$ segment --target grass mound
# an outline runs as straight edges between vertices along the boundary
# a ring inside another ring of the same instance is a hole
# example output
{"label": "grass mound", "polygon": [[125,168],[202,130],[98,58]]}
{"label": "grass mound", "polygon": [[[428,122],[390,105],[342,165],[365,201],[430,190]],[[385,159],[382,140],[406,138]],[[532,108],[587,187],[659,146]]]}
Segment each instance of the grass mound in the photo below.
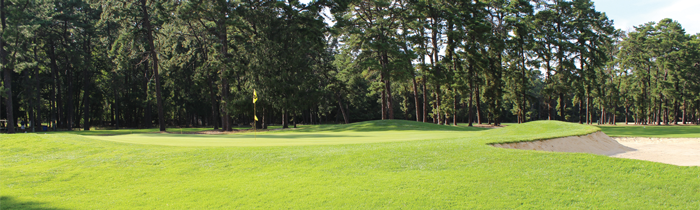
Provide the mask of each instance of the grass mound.
{"label": "grass mound", "polygon": [[[479,132],[406,130],[357,132],[340,127],[326,131],[286,131],[276,133],[280,135],[299,134],[355,135],[366,133],[383,138],[392,138],[400,133],[408,133],[412,136],[425,132],[428,140],[434,132],[465,134],[434,140],[355,144],[299,146],[287,147],[175,147],[118,143],[69,134],[24,134],[0,136],[0,209],[30,208],[35,209],[249,209],[371,209],[394,208],[417,209],[544,209],[548,208],[619,209],[696,209],[700,204],[700,167],[681,167],[651,162],[612,158],[596,155],[499,149],[485,144],[490,142],[514,141],[519,138],[543,139],[566,135],[578,135],[595,130],[584,126],[542,122],[534,122],[501,130],[488,130]],[[374,127],[373,122],[347,126]],[[568,130],[554,132],[553,128]]]}
{"label": "grass mound", "polygon": [[306,126],[298,130],[298,132],[318,132],[322,131],[337,132],[362,132],[385,131],[477,131],[486,130],[486,128],[468,127],[459,127],[439,125],[431,123],[426,123],[413,121],[397,120],[376,120],[374,121],[367,121],[348,124],[330,125],[316,125]]}
{"label": "grass mound", "polygon": [[489,137],[499,137],[497,138],[492,138],[487,143],[512,143],[528,141],[543,140],[571,136],[576,136],[585,135],[599,131],[600,131],[600,128],[593,126],[557,121],[535,121],[521,124],[517,124],[498,129],[493,129],[482,132],[482,136]]}

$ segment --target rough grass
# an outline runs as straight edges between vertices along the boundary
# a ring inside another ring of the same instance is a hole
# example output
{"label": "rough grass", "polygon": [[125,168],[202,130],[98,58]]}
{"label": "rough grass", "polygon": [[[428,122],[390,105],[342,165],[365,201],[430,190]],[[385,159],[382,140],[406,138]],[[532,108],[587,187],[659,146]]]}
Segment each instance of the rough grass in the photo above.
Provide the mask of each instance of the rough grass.
{"label": "rough grass", "polygon": [[601,130],[610,136],[615,137],[643,137],[666,138],[700,138],[700,126],[691,125],[677,126],[629,126],[620,125],[616,126],[599,126]]}
{"label": "rough grass", "polygon": [[[254,209],[513,209],[573,208],[622,209],[700,209],[700,167],[683,167],[637,160],[619,159],[596,155],[513,150],[490,147],[487,143],[517,141],[521,139],[544,139],[567,135],[579,135],[596,129],[555,122],[535,122],[499,130],[463,131],[465,136],[445,139],[380,143],[274,147],[182,147],[130,144],[97,140],[73,134],[25,134],[0,136],[0,209]],[[337,128],[323,131],[329,134],[354,131]],[[396,121],[389,130],[403,128],[400,121]],[[322,132],[322,125],[305,132]],[[369,126],[376,130],[367,132],[381,134],[381,128]],[[434,132],[429,129],[415,128],[416,132]],[[282,131],[289,134],[303,131]]]}

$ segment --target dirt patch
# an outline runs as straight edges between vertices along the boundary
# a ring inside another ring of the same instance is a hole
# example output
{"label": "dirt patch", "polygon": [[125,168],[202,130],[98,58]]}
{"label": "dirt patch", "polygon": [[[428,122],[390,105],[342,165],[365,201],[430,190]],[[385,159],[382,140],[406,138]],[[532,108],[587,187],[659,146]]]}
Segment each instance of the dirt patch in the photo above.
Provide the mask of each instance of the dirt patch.
{"label": "dirt patch", "polygon": [[611,156],[614,157],[636,159],[671,164],[681,166],[700,166],[700,139],[696,138],[647,138],[636,137],[632,138],[615,138],[615,140],[624,145],[635,149],[635,151],[631,151],[626,153],[618,154]]}

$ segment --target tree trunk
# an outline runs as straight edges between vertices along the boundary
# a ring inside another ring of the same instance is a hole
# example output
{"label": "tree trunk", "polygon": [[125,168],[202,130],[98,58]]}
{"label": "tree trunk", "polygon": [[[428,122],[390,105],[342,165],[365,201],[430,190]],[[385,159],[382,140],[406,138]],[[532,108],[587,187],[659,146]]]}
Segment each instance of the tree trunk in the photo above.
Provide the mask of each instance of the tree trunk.
{"label": "tree trunk", "polygon": [[423,112],[422,119],[424,123],[427,122],[428,115],[427,114],[428,101],[427,98],[427,88],[425,75],[423,79],[422,83],[423,82],[422,86],[423,90]]}
{"label": "tree trunk", "polygon": [[468,125],[469,127],[473,127],[473,116],[472,103],[474,95],[473,92],[470,92],[469,94],[468,111]]}
{"label": "tree trunk", "polygon": [[288,121],[288,111],[284,110],[282,110],[282,128],[285,129],[289,128]]}
{"label": "tree trunk", "polygon": [[[381,112],[382,120],[386,120],[387,118],[387,109],[386,111],[387,106],[386,93],[386,89],[383,89],[381,93],[381,101],[382,99],[381,108]],[[384,81],[384,77],[382,73],[381,80]]]}
{"label": "tree trunk", "polygon": [[548,116],[548,120],[553,120],[552,113],[552,101],[551,96],[548,95],[547,98],[547,108]]}
{"label": "tree trunk", "polygon": [[629,106],[625,105],[625,125],[626,125],[630,124],[628,122],[629,118],[628,114],[629,116]]}
{"label": "tree trunk", "polygon": [[475,104],[477,121],[478,124],[482,124],[483,120],[482,111],[481,113],[480,98],[480,89],[478,85],[477,84],[476,91],[475,96],[476,96],[475,100]]}
{"label": "tree trunk", "polygon": [[[65,109],[66,111],[66,127],[71,130],[73,129],[74,111],[74,106],[73,101],[75,100],[73,96],[74,93],[73,88],[74,90],[73,83],[73,70],[71,67],[67,67],[66,72],[67,70],[67,77],[66,79],[68,84],[67,85],[67,101]],[[68,63],[67,66],[69,65]]]}
{"label": "tree trunk", "polygon": [[[37,132],[36,128],[40,128],[40,130],[37,131],[41,131],[41,117],[40,112],[41,114],[40,102],[41,104],[41,84],[39,78],[39,67],[37,66],[33,68],[34,72],[34,74],[33,78],[35,82],[33,86],[34,98],[34,102],[33,104],[35,112],[33,117],[32,132]],[[33,52],[35,61],[38,61],[37,50],[38,52],[37,45],[39,44],[35,44]],[[37,39],[35,37],[34,42],[37,43]]]}
{"label": "tree trunk", "polygon": [[91,57],[90,44],[91,46],[90,36],[88,36],[85,45],[85,52],[86,54],[85,65],[83,73],[83,107],[84,105],[83,112],[83,131],[89,131],[90,129],[90,97],[89,99],[90,91],[90,85],[91,81],[90,79],[91,61]]}
{"label": "tree trunk", "polygon": [[144,94],[144,101],[145,99],[144,108],[144,113],[143,122],[144,128],[151,128],[152,124],[152,111],[149,96],[149,85],[148,87],[149,79],[149,62],[145,60],[144,65],[144,78],[143,82]]}
{"label": "tree trunk", "polygon": [[437,86],[435,87],[435,91],[434,93],[436,97],[435,109],[435,113],[437,122],[437,124],[442,124],[442,118],[440,110],[441,101],[440,100],[440,90],[439,86]]}
{"label": "tree trunk", "polygon": [[[4,48],[5,48],[6,44],[5,40],[0,35],[0,64],[2,64],[1,68],[4,70],[4,74],[6,97],[6,105],[7,127],[7,133],[10,134],[15,133],[15,123],[13,114],[13,104],[11,87],[12,77],[12,70],[7,67],[7,53]],[[2,26],[2,32],[6,32],[6,19],[5,0],[0,0],[0,19]]]}
{"label": "tree trunk", "polygon": [[586,124],[592,124],[592,120],[590,110],[590,88],[588,88],[588,90],[586,92]]}
{"label": "tree trunk", "polygon": [[61,96],[60,95],[60,84],[58,76],[58,66],[56,62],[55,47],[53,39],[49,39],[49,46],[50,48],[47,52],[49,56],[53,85],[50,96],[53,103],[51,107],[52,110],[51,115],[52,125],[54,132],[57,128],[57,123],[61,120],[57,118],[60,117],[61,110],[62,104],[60,101]]}
{"label": "tree trunk", "polygon": [[616,125],[616,111],[618,107],[617,106],[617,102],[614,102],[613,105],[611,112],[612,116],[612,120],[611,124],[614,125]]}
{"label": "tree trunk", "polygon": [[578,102],[579,110],[579,124],[583,124],[583,104],[582,99],[579,99],[579,104]]}
{"label": "tree trunk", "polygon": [[[394,119],[393,102],[392,92],[391,87],[391,82],[388,78],[385,83],[386,87],[386,96],[387,100],[388,118],[390,119]],[[387,78],[389,77],[388,75]]]}
{"label": "tree trunk", "polygon": [[388,68],[387,66],[389,61],[388,56],[385,51],[382,57],[383,62],[382,63],[384,74],[388,74],[383,78],[385,82],[386,100],[387,100],[386,104],[388,111],[388,119],[394,119],[393,102],[392,92],[391,87],[391,77],[389,73]]}
{"label": "tree trunk", "polygon": [[661,112],[661,103],[659,100],[659,104],[656,110],[655,118],[656,122],[656,125],[661,125],[661,119],[662,121]]}
{"label": "tree trunk", "polygon": [[[34,121],[34,112],[33,99],[32,101],[33,95],[33,91],[26,91],[30,94],[27,94],[27,101],[28,103],[26,109],[27,109],[28,119],[23,116],[22,115],[22,119],[25,119],[26,126],[24,130],[25,132],[30,129],[29,128],[29,127],[33,127]],[[23,79],[27,82],[31,81],[30,78],[29,74],[29,70],[24,70],[23,73],[25,78]],[[28,89],[31,90],[31,88]]]}
{"label": "tree trunk", "polygon": [[264,105],[262,108],[262,121],[261,119],[262,125],[262,129],[267,129],[268,126],[266,120],[266,110]]}
{"label": "tree trunk", "polygon": [[[222,84],[221,86],[222,106],[221,110],[222,116],[222,129],[226,131],[232,131],[231,123],[231,119],[228,111],[229,91],[230,88],[228,79],[225,74],[226,68],[222,65],[221,74],[221,80]],[[219,33],[219,37],[221,46],[221,50],[222,58],[224,59],[224,63],[229,59],[228,50],[227,31],[227,27],[222,19],[219,24],[220,29]]]}
{"label": "tree trunk", "polygon": [[687,104],[685,100],[683,102],[682,118],[682,124],[685,125],[687,121],[686,117],[687,115]]}
{"label": "tree trunk", "polygon": [[676,125],[678,125],[678,118],[679,108],[679,104],[677,100],[674,100],[674,106],[673,117],[672,115],[673,119],[673,123]]}
{"label": "tree trunk", "polygon": [[219,129],[217,109],[218,110],[217,96],[216,98],[214,83],[209,74],[207,74],[207,80],[209,84],[209,87],[210,91],[209,91],[211,107],[212,110],[211,115],[211,119],[210,121],[213,125],[215,130]]}
{"label": "tree trunk", "polygon": [[564,99],[564,94],[562,93],[560,93],[559,100],[559,105],[560,111],[559,109],[560,120],[562,121],[566,121],[566,115],[565,111],[566,103]]}
{"label": "tree trunk", "polygon": [[456,116],[457,110],[457,101],[456,92],[453,97],[454,97],[453,102],[453,115],[452,113],[453,126],[457,126],[457,114]]}
{"label": "tree trunk", "polygon": [[165,120],[161,89],[161,84],[158,67],[159,65],[157,54],[154,43],[153,33],[153,29],[151,25],[150,20],[149,14],[147,10],[147,0],[140,0],[143,14],[143,23],[146,30],[146,37],[148,42],[148,46],[150,49],[150,53],[153,60],[153,72],[155,80],[157,105],[158,112],[159,130],[164,133],[166,130]]}
{"label": "tree trunk", "polygon": [[[56,89],[55,84],[54,82],[51,86],[50,93],[49,92],[50,98],[50,103],[49,101],[50,107],[49,109],[50,113],[50,121],[48,126],[54,131],[55,131],[56,116],[56,99],[55,95]],[[56,79],[53,75],[54,71],[52,68],[52,81],[56,82],[55,81]]]}
{"label": "tree trunk", "polygon": [[115,109],[114,116],[114,123],[115,129],[119,129],[121,127],[119,126],[120,120],[120,113],[119,115],[120,108],[119,110],[120,106],[119,95],[117,89],[118,87],[116,83],[117,79],[118,79],[115,72],[114,75],[114,88],[113,93],[115,102],[114,103],[114,111]]}
{"label": "tree trunk", "polygon": [[415,76],[415,74],[412,78],[413,86],[414,98],[415,102],[416,116],[416,120],[417,122],[421,122],[421,116],[419,100],[418,92],[417,88],[417,84]]}
{"label": "tree trunk", "polygon": [[342,98],[339,92],[335,94],[337,95],[336,96],[339,106],[340,109],[344,119],[344,123],[347,124],[349,124],[349,117],[347,112],[344,107],[342,102]]}

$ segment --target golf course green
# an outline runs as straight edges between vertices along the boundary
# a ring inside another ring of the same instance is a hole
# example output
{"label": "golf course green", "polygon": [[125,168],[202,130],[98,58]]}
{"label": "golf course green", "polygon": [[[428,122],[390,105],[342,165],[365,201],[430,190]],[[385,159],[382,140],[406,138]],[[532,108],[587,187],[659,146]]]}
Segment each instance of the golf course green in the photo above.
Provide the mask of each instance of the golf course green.
{"label": "golf course green", "polygon": [[602,130],[598,127],[553,121],[538,121],[496,129],[463,128],[396,120],[336,125],[309,126],[294,130],[272,131],[254,135],[248,132],[225,135],[176,134],[126,131],[89,131],[78,133],[61,133],[0,135],[0,209],[513,209],[570,209],[696,209],[700,208],[700,167],[683,167],[639,160],[623,159],[591,154],[515,150],[490,147],[491,143],[528,141],[587,134]]}
{"label": "golf course green", "polygon": [[468,131],[485,130],[481,128],[459,128],[411,122],[403,122],[400,126],[392,121],[374,121],[349,125],[321,126],[313,126],[295,130],[283,131],[269,131],[257,133],[247,132],[228,135],[175,134],[149,133],[86,135],[86,137],[101,140],[125,143],[173,146],[284,146],[317,145],[358,144],[368,143],[391,142],[468,137],[477,133]]}

